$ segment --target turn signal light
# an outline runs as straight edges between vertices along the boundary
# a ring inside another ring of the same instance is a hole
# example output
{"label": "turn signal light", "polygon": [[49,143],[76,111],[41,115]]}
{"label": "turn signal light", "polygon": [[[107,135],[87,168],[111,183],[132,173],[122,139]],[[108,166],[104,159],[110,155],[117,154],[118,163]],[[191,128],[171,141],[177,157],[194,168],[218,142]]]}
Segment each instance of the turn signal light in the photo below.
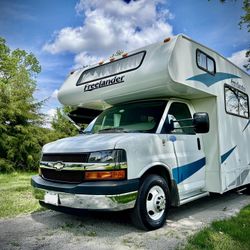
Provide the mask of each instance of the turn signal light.
{"label": "turn signal light", "polygon": [[121,180],[126,178],[126,171],[124,170],[114,170],[110,171],[89,171],[85,172],[85,180]]}

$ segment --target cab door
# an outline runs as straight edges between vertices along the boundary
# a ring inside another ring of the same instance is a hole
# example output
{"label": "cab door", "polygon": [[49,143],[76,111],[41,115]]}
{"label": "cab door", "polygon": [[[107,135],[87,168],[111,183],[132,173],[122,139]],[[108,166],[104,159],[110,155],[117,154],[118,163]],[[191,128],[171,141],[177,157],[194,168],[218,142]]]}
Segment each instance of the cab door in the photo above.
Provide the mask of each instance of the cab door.
{"label": "cab door", "polygon": [[[176,159],[177,166],[172,169],[172,173],[175,180],[178,185],[180,199],[184,199],[196,194],[200,193],[205,186],[205,167],[206,161],[201,138],[198,134],[195,134],[192,124],[193,109],[191,107],[188,103],[177,101],[171,101],[168,103],[166,120],[163,127],[163,133],[166,134],[167,140],[172,142],[174,152]],[[174,128],[170,130],[170,126],[171,120],[173,120]]]}

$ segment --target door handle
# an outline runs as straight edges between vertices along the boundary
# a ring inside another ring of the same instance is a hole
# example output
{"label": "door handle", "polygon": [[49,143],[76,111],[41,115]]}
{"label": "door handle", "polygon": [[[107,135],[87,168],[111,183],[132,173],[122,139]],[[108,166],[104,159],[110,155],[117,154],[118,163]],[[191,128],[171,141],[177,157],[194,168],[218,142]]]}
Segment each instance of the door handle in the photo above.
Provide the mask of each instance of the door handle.
{"label": "door handle", "polygon": [[197,138],[197,142],[198,150],[201,150],[201,145],[200,140],[201,139]]}

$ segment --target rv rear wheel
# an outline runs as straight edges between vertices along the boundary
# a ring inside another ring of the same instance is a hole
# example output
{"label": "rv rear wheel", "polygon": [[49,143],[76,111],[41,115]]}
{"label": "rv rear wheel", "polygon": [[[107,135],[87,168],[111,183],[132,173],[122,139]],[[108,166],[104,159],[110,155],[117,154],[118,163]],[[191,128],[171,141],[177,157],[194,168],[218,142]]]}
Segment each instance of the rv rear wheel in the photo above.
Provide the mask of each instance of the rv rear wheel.
{"label": "rv rear wheel", "polygon": [[145,230],[152,230],[157,229],[163,226],[166,220],[168,209],[169,211],[170,198],[169,189],[165,179],[160,176],[156,175],[148,175],[144,180],[138,191],[138,195],[136,203],[131,215],[133,223],[138,227]]}

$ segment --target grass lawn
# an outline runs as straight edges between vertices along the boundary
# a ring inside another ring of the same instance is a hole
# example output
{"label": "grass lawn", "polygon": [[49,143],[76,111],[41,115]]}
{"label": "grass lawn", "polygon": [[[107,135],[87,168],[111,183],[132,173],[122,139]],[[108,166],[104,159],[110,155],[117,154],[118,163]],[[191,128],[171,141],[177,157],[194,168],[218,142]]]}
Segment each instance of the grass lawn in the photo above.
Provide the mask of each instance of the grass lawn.
{"label": "grass lawn", "polygon": [[11,174],[0,174],[0,218],[12,217],[16,216],[20,214],[29,213],[36,211],[41,211],[42,209],[39,204],[37,200],[32,196],[32,189],[30,184],[30,180],[31,176],[37,173],[13,173]]}
{"label": "grass lawn", "polygon": [[242,209],[238,215],[229,219],[220,221],[213,222],[210,227],[206,228],[199,232],[189,239],[188,243],[184,249],[187,250],[202,249],[208,250],[212,249],[217,250],[250,250],[250,204],[248,206]]}

